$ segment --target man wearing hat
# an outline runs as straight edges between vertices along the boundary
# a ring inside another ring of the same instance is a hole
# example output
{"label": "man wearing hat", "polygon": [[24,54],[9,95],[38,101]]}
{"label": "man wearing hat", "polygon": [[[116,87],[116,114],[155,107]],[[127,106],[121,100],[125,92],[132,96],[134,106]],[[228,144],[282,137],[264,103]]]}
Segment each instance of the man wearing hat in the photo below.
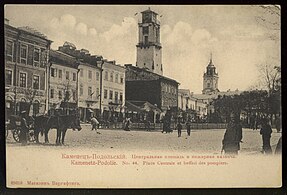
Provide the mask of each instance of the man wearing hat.
{"label": "man wearing hat", "polygon": [[240,149],[240,143],[242,139],[242,127],[239,122],[239,115],[232,112],[230,115],[230,121],[227,126],[226,133],[225,131],[224,137],[222,143],[223,145],[222,150],[224,150],[225,154],[238,154],[238,152]]}
{"label": "man wearing hat", "polygon": [[262,135],[263,147],[262,145],[263,150],[262,152],[266,154],[272,154],[272,149],[270,144],[270,140],[272,132],[272,129],[269,123],[268,124],[268,120],[267,118],[263,118],[261,121],[261,125],[260,134]]}
{"label": "man wearing hat", "polygon": [[29,128],[27,124],[26,113],[28,112],[24,111],[21,111],[20,115],[21,117],[21,126],[20,137],[19,137],[22,144],[22,145],[26,145],[27,143],[27,134],[29,130]]}

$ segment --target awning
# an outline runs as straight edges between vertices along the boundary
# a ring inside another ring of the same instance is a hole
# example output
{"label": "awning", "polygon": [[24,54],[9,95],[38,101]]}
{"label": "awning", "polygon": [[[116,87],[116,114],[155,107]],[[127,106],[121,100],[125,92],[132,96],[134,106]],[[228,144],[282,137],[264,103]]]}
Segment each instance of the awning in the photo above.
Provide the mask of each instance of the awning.
{"label": "awning", "polygon": [[146,112],[144,110],[128,101],[125,101],[125,111],[129,113],[133,112],[140,113]]}
{"label": "awning", "polygon": [[76,108],[77,107],[77,103],[69,102],[61,102],[60,107],[63,108]]}

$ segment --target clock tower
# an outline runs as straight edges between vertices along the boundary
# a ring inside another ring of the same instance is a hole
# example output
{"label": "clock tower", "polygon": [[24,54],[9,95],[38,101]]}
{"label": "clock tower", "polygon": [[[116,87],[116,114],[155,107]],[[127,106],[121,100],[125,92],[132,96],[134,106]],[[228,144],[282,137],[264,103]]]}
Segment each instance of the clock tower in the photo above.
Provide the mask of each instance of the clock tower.
{"label": "clock tower", "polygon": [[142,21],[138,24],[139,32],[139,41],[137,45],[136,44],[137,50],[137,59],[136,66],[140,68],[143,68],[154,73],[161,75],[163,75],[162,54],[162,49],[160,41],[160,23],[158,19],[157,18],[158,14],[149,9],[148,10],[141,12],[142,16]]}
{"label": "clock tower", "polygon": [[216,92],[219,92],[218,87],[218,73],[216,72],[216,68],[213,63],[212,60],[212,54],[210,60],[210,61],[206,69],[206,71],[203,76],[203,89],[202,93],[205,94],[212,94]]}

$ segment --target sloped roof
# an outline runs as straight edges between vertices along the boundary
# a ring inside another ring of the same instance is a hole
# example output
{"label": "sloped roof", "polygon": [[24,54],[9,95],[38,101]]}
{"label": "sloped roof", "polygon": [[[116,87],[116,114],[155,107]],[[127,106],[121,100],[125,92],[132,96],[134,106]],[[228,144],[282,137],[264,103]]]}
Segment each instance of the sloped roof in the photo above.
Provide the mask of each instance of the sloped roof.
{"label": "sloped roof", "polygon": [[186,97],[187,97],[191,96],[191,93],[189,89],[178,89],[178,93],[181,94],[182,94]]}
{"label": "sloped roof", "polygon": [[125,110],[128,111],[140,113],[144,112],[144,110],[139,107],[128,101],[125,101]]}
{"label": "sloped roof", "polygon": [[150,71],[146,70],[145,69],[130,65],[126,65],[126,69],[128,70],[140,72],[140,71],[145,72],[158,78],[158,79],[162,79],[167,80],[172,82],[176,82],[177,84],[181,84],[180,83],[173,79],[157,74]]}
{"label": "sloped roof", "polygon": [[161,110],[154,105],[147,101],[128,101],[131,103],[144,110],[144,111],[148,111],[146,110],[146,106],[152,109],[152,110],[156,110],[157,112],[161,112]]}

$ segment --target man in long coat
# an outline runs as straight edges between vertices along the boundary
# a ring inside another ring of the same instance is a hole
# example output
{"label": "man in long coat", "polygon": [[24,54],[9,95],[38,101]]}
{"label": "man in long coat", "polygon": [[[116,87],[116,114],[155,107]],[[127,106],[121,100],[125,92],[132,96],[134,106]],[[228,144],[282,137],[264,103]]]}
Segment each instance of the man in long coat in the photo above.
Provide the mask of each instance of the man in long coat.
{"label": "man in long coat", "polygon": [[222,149],[224,150],[225,154],[238,154],[238,152],[240,149],[240,143],[242,139],[242,127],[240,123],[239,122],[239,116],[234,113],[231,113],[230,117],[230,121],[227,126],[226,133],[225,131],[223,142],[222,140],[223,147]]}
{"label": "man in long coat", "polygon": [[271,150],[270,140],[272,132],[272,128],[271,127],[268,123],[268,119],[264,118],[263,120],[262,118],[260,133],[262,135],[263,147],[263,152],[265,152],[265,154],[272,154],[272,148]]}
{"label": "man in long coat", "polygon": [[27,143],[27,134],[29,130],[29,127],[27,123],[26,111],[22,111],[20,115],[21,117],[21,127],[20,136],[20,140],[22,144],[22,145],[26,145]]}

